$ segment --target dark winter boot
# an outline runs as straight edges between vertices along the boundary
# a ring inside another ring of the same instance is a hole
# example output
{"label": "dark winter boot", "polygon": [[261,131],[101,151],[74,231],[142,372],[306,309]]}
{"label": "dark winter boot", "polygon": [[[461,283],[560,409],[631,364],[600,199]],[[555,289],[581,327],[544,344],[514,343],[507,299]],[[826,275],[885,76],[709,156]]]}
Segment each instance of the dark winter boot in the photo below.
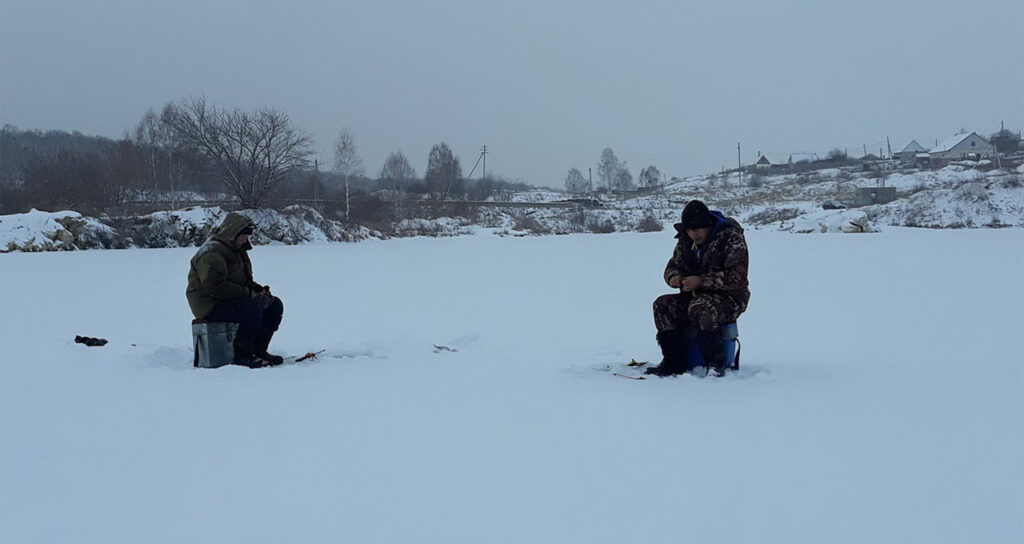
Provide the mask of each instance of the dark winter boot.
{"label": "dark winter boot", "polygon": [[268,353],[269,344],[275,331],[264,329],[257,336],[255,340],[255,354],[267,363],[261,366],[276,366],[283,363],[283,358],[279,356]]}
{"label": "dark winter boot", "polygon": [[255,353],[254,359],[259,362],[259,367],[276,366],[283,364],[284,360],[283,357],[277,355],[271,354],[264,350]]}
{"label": "dark winter boot", "polygon": [[251,368],[259,368],[283,364],[283,358],[278,356],[267,353],[266,350],[259,348],[257,341],[246,339],[236,339],[235,344],[235,356],[233,364],[244,366]]}
{"label": "dark winter boot", "polygon": [[255,347],[257,351],[268,351],[272,337],[275,331],[272,331],[264,328],[257,333],[254,342]]}
{"label": "dark winter boot", "polygon": [[711,374],[717,377],[724,377],[726,372],[724,342],[720,326],[709,332],[701,331],[698,335],[698,341],[702,356]]}
{"label": "dark winter boot", "polygon": [[663,358],[660,364],[646,369],[644,373],[662,377],[685,373],[688,369],[688,359],[685,335],[683,331],[675,329],[658,332],[657,340],[663,354]]}

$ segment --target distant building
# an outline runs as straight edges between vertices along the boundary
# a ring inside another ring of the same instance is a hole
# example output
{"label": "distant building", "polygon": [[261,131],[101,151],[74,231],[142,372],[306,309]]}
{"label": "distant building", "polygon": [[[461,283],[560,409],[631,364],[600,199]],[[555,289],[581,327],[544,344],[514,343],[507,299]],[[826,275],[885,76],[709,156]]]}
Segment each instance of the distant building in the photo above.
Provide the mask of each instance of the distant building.
{"label": "distant building", "polygon": [[977,159],[991,157],[995,152],[994,148],[988,140],[974,132],[956,134],[929,151],[930,159],[954,160]]}
{"label": "distant building", "polygon": [[758,160],[755,162],[754,167],[758,169],[770,169],[772,166],[772,162],[763,154],[761,154]]}
{"label": "distant building", "polygon": [[922,146],[915,140],[911,140],[896,151],[893,152],[892,158],[898,160],[908,162],[913,162],[918,153],[925,153],[929,150]]}

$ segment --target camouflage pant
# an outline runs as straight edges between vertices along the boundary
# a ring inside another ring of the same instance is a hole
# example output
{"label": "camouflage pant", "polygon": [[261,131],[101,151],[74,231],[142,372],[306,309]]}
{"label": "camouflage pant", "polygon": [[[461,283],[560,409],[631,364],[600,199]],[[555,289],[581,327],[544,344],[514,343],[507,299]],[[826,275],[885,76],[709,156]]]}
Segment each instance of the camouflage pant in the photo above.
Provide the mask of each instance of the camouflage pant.
{"label": "camouflage pant", "polygon": [[680,294],[664,295],[655,300],[653,307],[655,325],[658,332],[673,329],[682,329],[691,324],[695,324],[703,331],[708,332],[726,323],[735,321],[744,310],[731,298],[723,295],[702,293],[695,296],[689,292]]}

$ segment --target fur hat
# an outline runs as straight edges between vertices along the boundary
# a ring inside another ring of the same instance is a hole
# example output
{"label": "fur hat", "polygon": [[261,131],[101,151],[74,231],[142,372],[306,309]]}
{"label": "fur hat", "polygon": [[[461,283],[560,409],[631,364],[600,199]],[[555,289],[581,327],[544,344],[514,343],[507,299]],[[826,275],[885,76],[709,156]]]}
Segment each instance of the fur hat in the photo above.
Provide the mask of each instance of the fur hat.
{"label": "fur hat", "polygon": [[717,223],[717,219],[713,216],[706,205],[702,202],[698,200],[691,200],[685,207],[681,215],[681,223],[684,229],[711,228]]}

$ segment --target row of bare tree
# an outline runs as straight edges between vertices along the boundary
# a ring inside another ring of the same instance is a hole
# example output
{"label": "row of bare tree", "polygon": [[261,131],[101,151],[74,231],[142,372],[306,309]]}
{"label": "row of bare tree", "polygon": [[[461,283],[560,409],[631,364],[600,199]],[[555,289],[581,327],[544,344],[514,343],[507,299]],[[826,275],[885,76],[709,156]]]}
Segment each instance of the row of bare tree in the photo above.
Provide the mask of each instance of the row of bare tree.
{"label": "row of bare tree", "polygon": [[[633,190],[636,186],[632,175],[626,162],[619,159],[611,148],[605,148],[601,154],[597,168],[598,178],[598,187],[594,187],[589,177],[584,177],[581,171],[577,168],[570,168],[565,179],[565,187],[568,192],[574,194],[584,194],[593,192],[597,190],[625,192]],[[661,172],[653,165],[641,170],[636,184],[641,188],[651,188],[662,184]]]}
{"label": "row of bare tree", "polygon": [[178,198],[183,191],[228,193],[244,208],[258,208],[281,200],[309,198],[327,202],[338,217],[347,220],[372,218],[378,221],[408,217],[410,200],[464,198],[482,198],[495,189],[526,186],[492,179],[474,182],[464,180],[460,161],[445,142],[432,147],[422,180],[401,151],[389,155],[375,180],[368,178],[353,135],[342,128],[335,144],[333,169],[323,173],[313,161],[313,137],[293,124],[286,113],[268,107],[250,111],[217,107],[203,98],[186,98],[145,114],[133,133],[118,141],[64,133],[24,132],[5,126],[0,143],[5,156],[0,168],[0,212],[9,213],[33,207],[47,208],[98,209],[133,200]]}

